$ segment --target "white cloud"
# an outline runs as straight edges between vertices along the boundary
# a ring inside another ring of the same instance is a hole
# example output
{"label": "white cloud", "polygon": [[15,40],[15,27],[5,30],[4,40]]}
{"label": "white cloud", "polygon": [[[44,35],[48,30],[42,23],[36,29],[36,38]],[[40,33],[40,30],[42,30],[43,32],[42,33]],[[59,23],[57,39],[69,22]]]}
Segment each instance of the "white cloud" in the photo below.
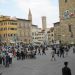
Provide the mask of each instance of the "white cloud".
{"label": "white cloud", "polygon": [[38,24],[40,27],[41,23],[41,16],[46,16],[47,18],[47,20],[48,28],[50,24],[51,26],[53,22],[58,21],[58,7],[57,6],[53,6],[50,1],[52,0],[15,0],[18,2],[16,2],[19,7],[24,11],[25,11],[26,17],[28,16],[28,12],[30,7],[33,17],[33,22],[34,24]]}

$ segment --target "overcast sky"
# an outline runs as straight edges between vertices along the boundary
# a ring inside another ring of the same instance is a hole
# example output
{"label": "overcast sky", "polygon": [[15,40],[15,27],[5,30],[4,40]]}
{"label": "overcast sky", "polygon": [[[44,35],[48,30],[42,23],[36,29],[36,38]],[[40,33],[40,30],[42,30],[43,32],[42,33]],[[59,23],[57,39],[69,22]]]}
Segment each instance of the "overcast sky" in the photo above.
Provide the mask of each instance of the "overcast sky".
{"label": "overcast sky", "polygon": [[54,25],[52,24],[59,21],[59,9],[58,5],[59,7],[58,0],[0,0],[0,14],[2,15],[15,16],[20,18],[24,18],[27,19],[28,17],[29,7],[31,10],[31,11],[33,18],[33,24],[38,25],[40,28],[42,26],[41,23],[42,25],[41,20],[41,16],[46,16],[47,18],[47,27],[50,27]]}

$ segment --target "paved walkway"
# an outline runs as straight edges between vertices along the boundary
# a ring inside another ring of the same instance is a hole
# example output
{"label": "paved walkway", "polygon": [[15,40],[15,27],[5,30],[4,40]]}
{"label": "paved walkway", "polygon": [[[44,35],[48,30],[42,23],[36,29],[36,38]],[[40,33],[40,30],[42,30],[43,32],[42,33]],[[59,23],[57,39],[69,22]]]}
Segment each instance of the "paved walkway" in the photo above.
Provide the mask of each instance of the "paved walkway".
{"label": "paved walkway", "polygon": [[61,70],[64,65],[63,66],[64,61],[67,61],[65,60],[69,61],[69,67],[70,67],[72,71],[72,75],[75,75],[75,56],[72,52],[72,51],[69,52],[69,56],[63,59],[64,58],[60,58],[56,57],[56,61],[51,61],[50,58],[51,60],[50,51],[49,49],[47,52],[47,55],[42,55],[44,56],[40,55],[42,56],[38,55],[37,54],[36,59],[27,59],[22,61],[22,60],[17,61],[16,58],[13,60],[13,64],[12,65],[11,64],[9,68],[1,67],[0,66],[0,71],[4,72],[3,73],[2,75],[62,75],[62,74]]}

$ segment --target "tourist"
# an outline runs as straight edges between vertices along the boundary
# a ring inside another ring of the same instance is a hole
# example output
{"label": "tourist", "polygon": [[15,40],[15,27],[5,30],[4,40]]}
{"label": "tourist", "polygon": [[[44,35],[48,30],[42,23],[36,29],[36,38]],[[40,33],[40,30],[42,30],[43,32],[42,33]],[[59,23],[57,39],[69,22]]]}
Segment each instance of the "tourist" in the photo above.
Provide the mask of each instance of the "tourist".
{"label": "tourist", "polygon": [[55,50],[52,50],[51,53],[51,61],[55,60],[53,61],[57,60],[55,58]]}
{"label": "tourist", "polygon": [[62,75],[71,75],[71,71],[69,67],[68,66],[68,62],[64,62],[64,66],[65,65],[62,69]]}

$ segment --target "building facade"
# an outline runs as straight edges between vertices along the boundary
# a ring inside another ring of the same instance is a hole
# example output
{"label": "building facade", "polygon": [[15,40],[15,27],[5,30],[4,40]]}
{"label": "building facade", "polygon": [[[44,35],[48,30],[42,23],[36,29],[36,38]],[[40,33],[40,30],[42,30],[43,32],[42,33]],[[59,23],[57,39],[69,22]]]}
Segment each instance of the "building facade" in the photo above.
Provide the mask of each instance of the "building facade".
{"label": "building facade", "polygon": [[61,42],[64,43],[71,44],[75,43],[75,1],[73,0],[59,0],[59,5],[60,19],[60,24],[61,36],[60,34],[61,38]]}
{"label": "building facade", "polygon": [[37,25],[32,25],[32,30],[31,28],[32,34],[32,44],[35,45],[37,44],[37,39],[38,27]]}
{"label": "building facade", "polygon": [[22,19],[14,17],[6,16],[0,16],[0,42],[8,45],[13,44],[20,43],[18,42],[27,44],[31,43],[31,21],[29,20]]}
{"label": "building facade", "polygon": [[37,28],[39,27],[35,25],[32,25],[32,44],[35,45],[39,45],[44,43],[44,33],[41,28]]}
{"label": "building facade", "polygon": [[17,21],[18,25],[17,26],[17,31],[18,43],[30,44],[31,42],[31,21],[30,20],[20,19],[18,17]]}
{"label": "building facade", "polygon": [[48,36],[47,32],[48,28],[46,28],[46,16],[42,16],[42,28],[38,28],[38,26],[34,25],[32,25],[32,40],[33,42],[31,43],[38,45],[42,45],[40,44],[45,45],[43,44],[47,45],[48,43]]}
{"label": "building facade", "polygon": [[53,45],[54,43],[54,27],[52,27],[47,31],[48,37],[48,43],[49,45]]}
{"label": "building facade", "polygon": [[55,24],[54,22],[54,42],[57,44],[59,44],[61,39],[61,33],[60,26],[60,22],[56,22]]}
{"label": "building facade", "polygon": [[38,28],[37,38],[36,36],[38,43],[39,44],[44,44],[45,42],[45,30],[43,30],[40,28]]}
{"label": "building facade", "polygon": [[0,42],[5,44],[8,43],[8,44],[11,43],[9,44],[15,43],[15,39],[17,35],[17,21],[16,20],[12,18],[12,20],[10,17],[6,16],[0,16]]}
{"label": "building facade", "polygon": [[32,25],[32,44],[35,45],[42,45],[46,44],[47,46],[48,42],[48,36],[46,32],[47,28],[46,30],[42,30],[42,28],[38,28],[38,26],[34,25]]}

